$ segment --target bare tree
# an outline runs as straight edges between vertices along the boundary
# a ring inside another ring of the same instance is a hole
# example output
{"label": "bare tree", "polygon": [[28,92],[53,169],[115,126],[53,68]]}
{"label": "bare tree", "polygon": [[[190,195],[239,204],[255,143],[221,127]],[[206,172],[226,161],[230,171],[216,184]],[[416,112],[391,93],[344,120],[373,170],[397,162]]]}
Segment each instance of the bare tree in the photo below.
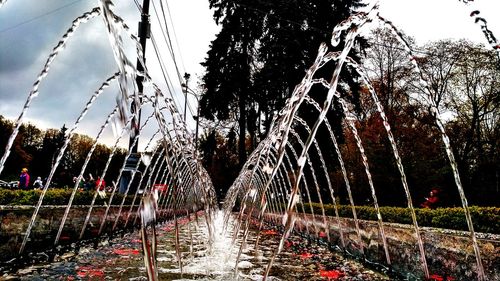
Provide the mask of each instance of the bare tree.
{"label": "bare tree", "polygon": [[470,162],[471,153],[475,153],[479,157],[483,157],[492,147],[498,139],[500,99],[500,71],[495,64],[495,53],[491,51],[486,50],[481,46],[477,46],[470,44],[463,48],[464,55],[462,55],[457,68],[456,74],[453,80],[453,95],[450,102],[450,108],[456,116],[456,121],[464,126],[464,133],[463,138],[459,143],[461,149],[459,155],[461,162]]}
{"label": "bare tree", "polygon": [[[408,92],[410,74],[412,67],[411,63],[406,52],[397,38],[389,29],[375,29],[372,34],[369,41],[370,47],[366,52],[364,63],[364,69],[370,78],[370,82],[374,87],[381,102],[387,112],[399,111],[408,101],[407,91]],[[413,39],[407,38],[409,42],[413,42]]]}

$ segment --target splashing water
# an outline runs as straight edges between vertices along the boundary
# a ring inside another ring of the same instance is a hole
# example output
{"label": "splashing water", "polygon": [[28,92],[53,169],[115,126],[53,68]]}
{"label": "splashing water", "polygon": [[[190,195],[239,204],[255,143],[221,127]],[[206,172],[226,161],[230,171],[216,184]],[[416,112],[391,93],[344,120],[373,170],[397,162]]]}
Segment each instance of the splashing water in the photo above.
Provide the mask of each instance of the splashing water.
{"label": "splashing water", "polygon": [[[343,65],[348,65],[356,70],[366,85],[379,113],[395,158],[396,166],[399,172],[402,185],[406,195],[420,255],[420,259],[423,275],[428,278],[430,276],[425,255],[424,246],[418,225],[403,165],[388,120],[373,88],[366,77],[354,61],[347,56],[357,34],[365,23],[379,19],[385,20],[378,15],[376,2],[367,13],[360,13],[353,16],[336,27],[333,33],[331,42],[332,46],[338,45],[342,34],[347,33],[344,43],[345,47],[341,52],[327,53],[326,46],[320,47],[317,58],[280,113],[275,127],[272,127],[267,138],[260,143],[276,148],[276,152],[259,146],[249,158],[253,165],[260,166],[260,168],[254,167],[250,174],[245,166],[239,176],[229,191],[225,203],[225,210],[229,213],[240,194],[246,194],[241,201],[243,205],[240,209],[239,220],[245,219],[247,227],[254,212],[253,207],[259,200],[251,200],[252,207],[248,210],[247,204],[248,190],[255,186],[260,194],[261,202],[260,210],[256,216],[261,228],[267,207],[271,213],[278,213],[282,217],[284,229],[280,242],[270,260],[264,280],[269,272],[275,258],[283,248],[285,240],[296,226],[295,207],[300,201],[300,191],[299,187],[303,182],[307,187],[307,181],[300,181],[303,176],[303,170],[306,165],[312,166],[308,154],[309,147],[314,144],[317,148],[315,136],[320,125],[328,122],[325,118],[334,97],[341,104],[344,111],[346,121],[355,139],[367,176],[377,217],[379,229],[379,237],[382,242],[387,265],[391,263],[382,217],[380,213],[374,186],[371,177],[368,160],[365,154],[361,139],[357,131],[349,106],[336,90],[340,71]],[[314,105],[320,114],[312,129],[308,130],[307,142],[303,143],[292,127],[301,124],[307,128],[297,115],[298,109],[303,100],[307,100],[309,104],[317,103],[306,95],[314,83],[324,85],[328,91],[322,109],[318,104]],[[484,280],[484,274],[479,251],[467,204],[451,149],[436,107],[432,106],[444,143],[449,158],[466,215],[477,263],[478,275],[479,280]],[[292,141],[301,144],[302,150],[299,156],[295,153],[296,168],[290,164],[289,173],[293,172],[293,181],[289,186],[289,190],[283,193],[288,195],[288,205],[284,211],[280,207],[279,199],[272,200],[276,192],[276,185],[283,186],[281,172],[283,159],[287,153],[285,149]],[[330,127],[330,139],[334,144],[351,205],[361,253],[363,253],[363,246],[354,203],[349,185],[349,181],[339,148]],[[334,71],[330,82],[320,79],[313,79],[314,73],[330,60],[335,60],[337,65]],[[273,154],[277,157],[275,162],[265,161],[261,162],[254,159],[269,158]],[[319,201],[324,218],[324,210],[320,195]],[[243,244],[246,239],[247,232],[243,231]],[[311,216],[315,222],[314,211],[311,209]],[[400,40],[405,41],[400,34],[396,31]],[[317,184],[317,179],[313,176],[312,182]],[[309,205],[312,199],[307,192]],[[289,135],[294,135],[296,139],[289,139]],[[411,57],[410,50],[405,44]],[[262,200],[268,197],[268,201]],[[247,214],[246,218],[243,213]]]}
{"label": "splashing water", "polygon": [[[158,199],[153,192],[152,194],[147,195],[142,198],[141,217],[141,234],[144,257],[144,261],[148,278],[148,280],[158,280],[158,273],[156,259],[156,234],[155,227],[156,223],[157,201]],[[148,232],[148,227],[150,227],[152,233],[149,237]]]}
{"label": "splashing water", "polygon": [[[307,151],[313,140],[319,125],[325,117],[330,105],[337,86],[339,74],[344,60],[353,44],[356,36],[356,31],[350,31],[347,35],[345,46],[339,58],[338,63],[333,73],[329,91],[322,111],[312,130],[312,134],[310,134],[306,142],[306,144],[298,160],[298,166],[296,174],[297,179],[291,194],[291,198],[292,200],[297,193],[298,189],[298,185],[302,176],[302,170],[304,166]],[[359,14],[354,16],[337,26],[334,31],[332,37],[332,45],[335,46],[339,43],[340,39],[341,31],[345,30],[352,25],[356,25],[358,30],[366,21],[371,20],[375,17],[376,12],[375,8],[371,8],[368,16]],[[293,214],[294,202],[290,199],[288,207],[285,231],[277,250],[273,255],[264,275],[264,279],[266,278],[270,270],[276,255],[279,254],[280,249],[283,247],[284,241],[293,228],[295,221]],[[387,262],[390,263],[387,247],[381,222],[381,216],[379,215],[379,221],[381,237],[384,243],[384,247],[386,254]],[[293,118],[288,117],[289,121],[286,131],[288,132]],[[323,47],[324,51],[320,51],[318,58],[322,58],[322,54],[327,50]],[[292,115],[298,110],[296,109],[290,112]],[[308,73],[312,70],[310,69]]]}
{"label": "splashing water", "polygon": [[[33,99],[39,95],[38,88],[47,75],[51,64],[80,24],[98,15],[102,15],[119,72],[105,81],[88,102],[66,137],[63,145],[58,151],[57,157],[28,226],[19,253],[25,249],[47,190],[74,132],[98,96],[117,79],[120,92],[116,100],[117,104],[102,126],[86,158],[74,185],[54,242],[58,244],[81,179],[104,131],[110,123],[115,135],[115,144],[100,175],[104,179],[122,138],[129,134],[133,137],[132,147],[138,143],[140,133],[136,136],[130,125],[135,123],[141,133],[151,119],[156,121],[157,129],[148,142],[138,162],[131,168],[123,162],[113,183],[111,193],[95,192],[79,237],[84,238],[98,194],[108,197],[105,211],[100,220],[98,235],[104,234],[108,224],[112,223],[111,232],[130,223],[136,226],[136,220],[140,219],[140,234],[146,272],[148,280],[159,280],[159,273],[171,271],[179,274],[214,276],[219,281],[241,276],[239,269],[252,265],[245,254],[250,248],[256,252],[267,242],[263,237],[267,235],[279,235],[261,279],[266,280],[277,257],[287,246],[290,237],[299,232],[331,244],[331,230],[324,204],[327,200],[332,200],[342,249],[347,252],[347,247],[329,169],[316,135],[321,125],[326,128],[339,164],[353,216],[359,251],[364,255],[367,247],[363,242],[346,166],[334,133],[326,117],[335,101],[341,105],[347,127],[353,135],[365,171],[377,216],[378,235],[387,265],[391,265],[388,243],[367,156],[357,129],[350,104],[339,94],[341,69],[346,66],[353,68],[366,86],[379,114],[388,137],[406,196],[414,228],[424,276],[430,278],[424,248],[403,165],[389,122],[375,91],[360,67],[348,55],[364,25],[378,19],[391,26],[411,56],[411,50],[399,32],[387,21],[378,15],[377,1],[372,5],[368,12],[355,14],[333,29],[330,45],[336,48],[343,38],[344,48],[339,52],[330,52],[326,43],[320,46],[317,58],[280,113],[272,122],[269,136],[260,143],[243,168],[224,200],[224,213],[215,210],[215,193],[208,174],[201,166],[193,139],[173,101],[165,96],[158,85],[154,83],[148,73],[140,45],[123,20],[112,11],[113,3],[109,0],[100,0],[100,6],[76,19],[53,50],[34,84],[22,111],[17,120],[0,163],[0,174],[3,169],[21,125]],[[478,280],[486,280],[479,249],[469,210],[450,143],[437,107],[429,101],[451,165],[464,210],[476,259]],[[176,269],[158,267],[157,224],[163,217],[170,221],[174,236]],[[117,185],[126,169],[131,170],[131,179],[126,187],[117,212],[112,213],[113,199],[119,191]],[[145,68],[143,72],[138,71],[125,51],[123,32],[127,33],[136,47],[138,61]],[[481,27],[489,43],[500,53],[496,39],[477,10],[470,14]],[[315,108],[317,117],[312,127],[299,115],[302,104]],[[329,62],[337,63],[329,80],[315,78],[315,74]],[[310,88],[321,85],[326,92],[322,106],[309,95]],[[153,113],[140,127],[136,113],[144,106],[151,106]],[[152,90],[153,95],[138,92],[136,76],[143,76],[148,89]],[[320,276],[333,279],[344,275],[340,271],[320,269]],[[196,255],[197,237],[204,241],[206,248],[204,255]],[[321,172],[328,188],[329,198],[321,196]],[[187,234],[182,222],[192,218],[192,213],[197,220],[196,230],[189,222]],[[130,207],[126,208],[126,196],[135,189]],[[198,213],[204,211],[205,224],[198,224]],[[322,215],[312,207],[316,195]],[[319,168],[315,167],[310,152],[319,158]],[[241,205],[238,214],[233,214],[232,209],[238,201]],[[301,258],[308,259],[315,256],[309,253],[302,253]],[[186,259],[185,243],[189,244],[189,259]],[[270,221],[276,229],[264,229]],[[308,135],[305,142],[300,135],[304,132]],[[306,213],[305,204],[309,205],[310,216]],[[258,228],[256,238],[252,233],[254,227]],[[421,74],[422,82],[428,87],[427,82]],[[255,239],[253,248],[248,244]],[[419,65],[413,62],[420,73]],[[130,150],[124,159],[131,156]],[[1,6],[7,1],[0,1]]]}
{"label": "splashing water", "polygon": [[[443,121],[441,117],[438,109],[433,99],[428,99],[431,109],[431,113],[434,115],[436,123],[442,138],[446,153],[450,162],[450,165],[452,169],[456,185],[460,196],[471,238],[476,259],[478,278],[480,280],[485,280],[484,268],[482,264],[480,252],[471,217],[467,201],[460,178],[456,161],[455,161],[450,142],[443,125]],[[414,57],[411,49],[408,43],[401,34],[394,26],[391,22],[382,17],[379,16],[379,19],[389,26],[393,32],[397,35],[397,39],[401,41],[403,46],[407,51],[410,58]],[[410,60],[413,64],[419,75],[421,81],[430,94],[431,93],[429,84],[423,75],[419,65],[417,64],[415,60]]]}
{"label": "splashing water", "polygon": [[[487,41],[489,43],[493,50],[495,50],[497,55],[497,66],[500,70],[500,43],[496,38],[493,32],[488,28],[487,21],[484,17],[480,16],[480,11],[476,9],[473,9],[469,16],[473,18],[475,23],[479,25],[483,34]],[[463,0],[464,4],[469,4],[469,2],[474,2],[471,0]]]}
{"label": "splashing water", "polygon": [[[89,151],[77,177],[56,234],[54,244],[58,244],[64,230],[80,182],[106,129],[110,123],[115,131],[115,144],[108,157],[100,178],[105,178],[114,156],[119,149],[120,140],[128,133],[132,134],[134,143],[138,143],[138,137],[129,132],[130,123],[138,123],[137,116],[128,112],[132,99],[136,106],[132,111],[137,112],[140,108],[152,104],[155,112],[143,124],[139,132],[147,125],[149,120],[155,120],[159,128],[149,141],[146,150],[150,149],[153,151],[143,153],[142,161],[138,162],[133,169],[132,178],[125,190],[118,211],[114,213],[112,231],[116,229],[124,212],[125,200],[130,190],[134,178],[140,175],[132,203],[127,212],[123,227],[132,221],[135,226],[137,217],[141,218],[145,259],[149,278],[154,280],[157,275],[155,249],[156,238],[155,229],[150,227],[158,221],[151,217],[157,213],[161,219],[174,213],[174,220],[177,221],[176,212],[186,209],[196,211],[203,207],[209,215],[204,216],[209,227],[209,233],[214,233],[211,215],[216,201],[208,197],[215,197],[215,193],[207,172],[201,167],[196,153],[185,153],[194,150],[193,136],[187,133],[185,124],[172,100],[165,98],[159,87],[151,81],[144,63],[140,45],[121,18],[110,11],[113,5],[112,1],[100,1],[101,6],[75,19],[70,27],[53,50],[34,84],[23,109],[15,124],[13,132],[8,140],[4,155],[0,161],[0,172],[2,171],[20,127],[32,102],[39,94],[39,85],[48,74],[52,63],[79,26],[98,15],[102,15],[106,26],[119,72],[105,81],[90,99],[70,130],[65,136],[63,145],[58,152],[27,228],[18,253],[23,253],[29,241],[31,232],[38,218],[44,196],[51,185],[55,173],[75,132],[90,109],[104,90],[118,78],[121,95],[117,99],[117,105],[107,117]],[[119,34],[123,31],[128,32],[132,41],[136,44],[138,60],[144,67],[144,73],[139,73],[131,63],[124,51],[124,38]],[[103,233],[111,215],[111,206],[126,163],[124,162],[113,185],[107,201],[105,213],[100,218],[100,224],[97,235]],[[98,195],[107,196],[101,181],[97,186],[78,238],[83,240],[89,224],[93,227],[91,221],[93,209]],[[154,95],[150,96],[137,92],[135,76],[144,76],[146,85],[154,88]],[[158,180],[166,184],[177,187],[175,192],[172,188],[159,194],[154,188]],[[158,194],[154,209],[149,198],[150,194]],[[162,132],[162,142],[157,143],[157,138]],[[140,211],[132,218],[134,207]],[[138,206],[134,206],[138,197],[142,197]],[[140,196],[139,191],[144,184],[144,192]],[[151,170],[152,158],[156,159]],[[164,159],[156,168],[159,159]],[[162,168],[165,163],[169,168]],[[166,122],[173,119],[173,123]],[[140,163],[145,166],[144,171]],[[179,172],[180,176],[174,174]]]}
{"label": "splashing water", "polygon": [[120,75],[119,80],[120,94],[116,100],[118,105],[119,111],[117,122],[121,122],[115,125],[118,129],[120,124],[124,126],[131,112],[138,112],[138,108],[135,108],[129,111],[130,106],[128,102],[128,97],[133,96],[136,102],[135,105],[141,104],[138,97],[139,93],[135,79],[137,72],[136,68],[126,55],[124,50],[123,41],[121,34],[122,25],[119,19],[111,10],[113,3],[109,0],[103,0],[99,1],[102,12],[102,17],[105,23],[109,40],[113,51],[114,57],[119,69]]}
{"label": "splashing water", "polygon": [[34,98],[38,97],[39,91],[39,87],[44,78],[47,76],[50,68],[50,66],[57,56],[64,48],[67,42],[71,36],[73,36],[76,30],[81,24],[86,22],[100,14],[99,8],[95,8],[90,12],[85,13],[79,17],[74,20],[71,26],[66,32],[56,46],[54,47],[52,52],[49,56],[42,70],[38,76],[32,88],[21,112],[15,123],[14,129],[11,135],[8,140],[5,150],[4,154],[0,160],[0,173],[3,171],[4,165],[11,151],[11,148],[15,139],[24,120],[24,117],[28,110]]}

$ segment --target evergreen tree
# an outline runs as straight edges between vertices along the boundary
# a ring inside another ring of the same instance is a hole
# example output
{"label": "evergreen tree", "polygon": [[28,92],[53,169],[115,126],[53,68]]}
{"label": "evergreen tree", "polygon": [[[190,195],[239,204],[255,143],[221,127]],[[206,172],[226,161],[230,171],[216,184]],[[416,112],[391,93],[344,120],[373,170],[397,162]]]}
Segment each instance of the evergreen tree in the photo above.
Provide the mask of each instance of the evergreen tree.
{"label": "evergreen tree", "polygon": [[[246,161],[245,143],[247,128],[251,138],[251,145],[256,146],[256,136],[263,137],[269,128],[272,119],[304,75],[306,70],[313,61],[321,42],[329,42],[333,27],[352,14],[353,10],[361,5],[359,0],[345,0],[332,2],[327,0],[313,1],[283,0],[267,2],[242,0],[238,1],[216,0],[209,0],[210,7],[215,9],[214,20],[223,28],[212,43],[206,59],[202,65],[207,68],[203,80],[205,91],[201,100],[201,115],[209,119],[238,121],[239,133],[238,153],[240,166]],[[351,85],[355,84],[349,74],[344,76],[343,81]]]}
{"label": "evergreen tree", "polygon": [[215,9],[214,20],[223,26],[216,39],[212,42],[208,57],[202,65],[206,67],[206,73],[203,79],[206,91],[201,100],[201,114],[205,117],[212,120],[216,118],[220,120],[226,120],[233,116],[237,116],[239,131],[239,142],[238,149],[240,166],[246,161],[245,141],[247,108],[251,82],[252,62],[255,55],[255,44],[260,36],[262,29],[262,22],[257,13],[247,5],[252,5],[252,1],[247,0],[234,2],[210,0],[210,7]]}

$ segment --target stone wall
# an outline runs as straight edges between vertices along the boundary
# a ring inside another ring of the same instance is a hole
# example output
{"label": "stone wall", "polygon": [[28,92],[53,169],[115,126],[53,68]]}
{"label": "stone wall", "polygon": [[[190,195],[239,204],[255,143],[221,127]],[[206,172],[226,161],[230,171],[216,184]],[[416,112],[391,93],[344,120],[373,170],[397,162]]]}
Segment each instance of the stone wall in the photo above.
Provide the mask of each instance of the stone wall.
{"label": "stone wall", "polygon": [[[469,232],[425,227],[420,227],[420,233],[423,241],[426,258],[430,274],[442,280],[477,280],[477,268],[476,259]],[[327,221],[331,244],[342,246],[339,229],[341,229],[344,237],[345,249],[357,257],[365,257],[367,261],[387,266],[386,258],[377,221],[371,221],[359,220],[361,243],[355,230],[354,219],[340,218],[340,228],[337,218],[328,217]],[[409,280],[425,280],[414,228],[410,225],[390,223],[383,223],[391,262],[391,270],[395,271],[399,276],[403,276]],[[482,263],[485,270],[486,280],[500,280],[500,235],[484,233],[476,233],[480,250]],[[326,240],[326,229],[322,217],[316,217],[315,223],[310,215],[302,216],[297,218],[296,227],[302,232],[309,230],[312,236],[319,236]],[[364,255],[360,252],[362,243]]]}
{"label": "stone wall", "polygon": [[[7,261],[17,256],[33,213],[35,208],[31,206],[0,206],[0,261]],[[47,249],[52,248],[65,211],[65,206],[42,206],[35,221],[26,246],[26,252],[35,252]],[[68,217],[60,237],[60,245],[68,244],[78,240],[82,228],[90,206],[73,206],[70,210]],[[104,217],[106,207],[102,206],[94,206],[87,226],[84,235],[84,239],[88,239],[97,236],[101,222]],[[119,206],[111,206],[106,221],[102,234],[109,233],[118,215]],[[124,227],[130,206],[124,206],[121,213],[116,229],[118,230]],[[135,206],[131,213],[127,227],[131,227],[134,222],[137,206]],[[136,224],[141,222],[138,218]]]}

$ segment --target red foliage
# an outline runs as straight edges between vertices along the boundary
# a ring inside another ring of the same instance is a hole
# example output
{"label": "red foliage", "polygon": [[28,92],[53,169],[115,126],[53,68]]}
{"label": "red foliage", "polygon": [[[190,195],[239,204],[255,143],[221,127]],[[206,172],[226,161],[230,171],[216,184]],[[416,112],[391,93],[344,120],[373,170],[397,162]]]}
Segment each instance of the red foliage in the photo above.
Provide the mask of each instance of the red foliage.
{"label": "red foliage", "polygon": [[138,255],[140,253],[139,250],[133,249],[117,249],[113,250],[113,252],[118,255]]}
{"label": "red foliage", "polygon": [[300,257],[303,259],[308,259],[313,257],[315,255],[310,253],[305,252],[301,254],[300,253]]}
{"label": "red foliage", "polygon": [[271,229],[270,230],[266,230],[261,232],[262,235],[276,235],[279,233],[275,230]]}
{"label": "red foliage", "polygon": [[285,247],[288,248],[294,245],[294,243],[288,240],[285,240]]}
{"label": "red foliage", "polygon": [[429,280],[442,281],[444,280],[442,276],[435,274],[429,276]]}
{"label": "red foliage", "polygon": [[174,230],[175,229],[175,225],[172,223],[173,224],[168,224],[161,228],[162,232],[163,231],[169,232]]}
{"label": "red foliage", "polygon": [[340,271],[338,270],[320,270],[320,276],[328,278],[328,280],[333,279],[337,279],[345,275]]}
{"label": "red foliage", "polygon": [[77,276],[81,278],[88,278],[92,280],[104,280],[104,272],[103,270],[99,268],[95,268],[91,266],[82,266],[81,268],[80,266],[77,272]]}
{"label": "red foliage", "polygon": [[431,275],[430,275],[428,280],[441,281],[451,281],[455,280],[455,278],[450,276],[446,277],[440,276],[442,275],[433,274]]}

